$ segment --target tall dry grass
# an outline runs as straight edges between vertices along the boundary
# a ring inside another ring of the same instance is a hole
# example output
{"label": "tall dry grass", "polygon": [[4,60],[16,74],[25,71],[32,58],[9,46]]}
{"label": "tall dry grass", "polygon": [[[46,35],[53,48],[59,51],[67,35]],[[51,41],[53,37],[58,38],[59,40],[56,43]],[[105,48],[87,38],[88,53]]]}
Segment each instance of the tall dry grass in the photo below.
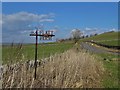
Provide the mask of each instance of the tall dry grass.
{"label": "tall dry grass", "polygon": [[79,51],[74,49],[71,49],[61,54],[57,54],[53,57],[50,57],[45,63],[41,63],[41,67],[40,65],[37,69],[37,77],[36,81],[33,77],[34,77],[34,68],[32,68],[29,70],[26,69],[26,65],[24,64],[20,64],[18,69],[16,70],[14,69],[3,74],[3,86],[4,88],[11,87],[30,88],[93,88],[91,87],[96,88],[102,87],[101,84],[102,77],[104,70],[102,63],[99,61],[95,59],[98,59],[94,56],[83,50]]}

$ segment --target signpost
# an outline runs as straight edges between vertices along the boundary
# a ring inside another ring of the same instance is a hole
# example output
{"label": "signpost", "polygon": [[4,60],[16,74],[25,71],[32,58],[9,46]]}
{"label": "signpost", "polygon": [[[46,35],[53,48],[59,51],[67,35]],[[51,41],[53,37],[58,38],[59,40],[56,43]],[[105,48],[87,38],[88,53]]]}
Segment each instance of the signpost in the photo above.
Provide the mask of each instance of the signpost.
{"label": "signpost", "polygon": [[36,76],[37,66],[37,54],[38,40],[38,35],[40,38],[40,40],[52,40],[52,37],[56,35],[53,35],[53,31],[45,31],[45,32],[41,30],[40,31],[36,30],[36,32],[33,32],[29,35],[32,36],[36,36],[36,40],[35,49],[35,61],[34,65],[35,69],[34,77],[36,80]]}

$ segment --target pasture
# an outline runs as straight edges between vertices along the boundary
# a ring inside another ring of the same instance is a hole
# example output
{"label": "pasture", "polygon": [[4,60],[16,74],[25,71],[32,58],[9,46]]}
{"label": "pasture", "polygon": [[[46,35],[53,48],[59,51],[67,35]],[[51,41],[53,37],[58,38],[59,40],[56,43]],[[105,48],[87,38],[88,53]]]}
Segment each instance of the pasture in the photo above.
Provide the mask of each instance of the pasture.
{"label": "pasture", "polygon": [[[2,58],[3,64],[8,63],[14,63],[18,62],[22,60],[23,62],[29,60],[34,60],[35,49],[35,45],[33,44],[18,44],[20,45],[16,45],[10,46],[12,45],[7,46],[3,46],[2,49]],[[44,44],[39,44],[38,47],[38,60],[43,59],[41,58],[45,58],[58,53],[62,53],[67,50],[73,47],[73,43],[72,42],[70,43],[60,43]]]}
{"label": "pasture", "polygon": [[109,45],[118,46],[118,42],[120,41],[118,37],[118,36],[120,33],[120,32],[106,32],[108,33],[99,34],[99,35],[86,38],[85,38],[79,41],[87,41],[94,40],[96,42],[103,44]]}
{"label": "pasture", "polygon": [[105,40],[101,41],[98,41],[98,43],[106,45],[115,46],[119,46],[119,44],[120,40],[110,40],[106,41]]}

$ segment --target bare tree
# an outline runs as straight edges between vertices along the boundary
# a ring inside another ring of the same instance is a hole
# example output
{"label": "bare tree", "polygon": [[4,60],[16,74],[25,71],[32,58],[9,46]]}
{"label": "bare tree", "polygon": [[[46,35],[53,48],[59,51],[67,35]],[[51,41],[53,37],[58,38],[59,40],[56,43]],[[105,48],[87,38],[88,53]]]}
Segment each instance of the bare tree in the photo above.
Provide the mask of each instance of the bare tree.
{"label": "bare tree", "polygon": [[71,32],[71,36],[75,43],[77,43],[80,38],[81,38],[82,34],[82,32],[78,29],[73,29]]}

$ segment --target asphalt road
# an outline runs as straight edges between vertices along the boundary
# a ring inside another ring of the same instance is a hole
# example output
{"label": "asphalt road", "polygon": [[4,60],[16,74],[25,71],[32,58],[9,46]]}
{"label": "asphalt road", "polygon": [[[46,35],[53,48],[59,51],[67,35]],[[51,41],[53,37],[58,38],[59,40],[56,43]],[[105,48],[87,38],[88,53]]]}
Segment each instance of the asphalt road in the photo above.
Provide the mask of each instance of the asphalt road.
{"label": "asphalt road", "polygon": [[97,53],[107,53],[116,54],[120,54],[120,53],[114,52],[112,52],[106,49],[98,47],[95,46],[90,43],[86,42],[82,42],[81,45],[81,47],[90,51],[90,52]]}

